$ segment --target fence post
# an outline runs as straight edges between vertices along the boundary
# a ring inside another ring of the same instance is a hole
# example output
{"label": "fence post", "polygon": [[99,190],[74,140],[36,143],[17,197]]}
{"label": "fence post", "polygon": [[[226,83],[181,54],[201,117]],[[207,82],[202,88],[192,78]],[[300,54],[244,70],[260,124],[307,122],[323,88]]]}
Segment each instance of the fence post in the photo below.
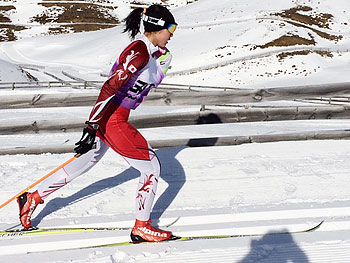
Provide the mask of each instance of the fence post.
{"label": "fence post", "polygon": [[15,88],[15,82],[13,82],[12,85],[12,90],[16,89]]}

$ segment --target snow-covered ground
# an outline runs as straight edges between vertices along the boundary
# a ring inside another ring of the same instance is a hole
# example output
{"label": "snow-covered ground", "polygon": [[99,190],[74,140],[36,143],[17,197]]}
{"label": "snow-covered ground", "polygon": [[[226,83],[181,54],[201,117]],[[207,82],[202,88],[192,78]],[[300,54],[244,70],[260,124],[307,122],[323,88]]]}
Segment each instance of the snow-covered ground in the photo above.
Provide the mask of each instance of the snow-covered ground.
{"label": "snow-covered ground", "polygon": [[[350,140],[325,140],[316,141],[280,142],[219,147],[180,147],[156,150],[162,162],[162,173],[152,216],[154,224],[164,225],[180,217],[169,229],[178,235],[254,234],[261,233],[261,237],[248,237],[112,247],[59,251],[76,245],[125,241],[129,240],[129,231],[114,231],[26,237],[0,237],[0,262],[48,262],[53,263],[112,262],[187,262],[298,263],[349,262],[350,237],[349,206]],[[174,55],[173,69],[165,82],[187,84],[250,88],[345,82],[349,81],[350,31],[350,3],[346,0],[303,1],[299,0],[269,1],[224,0],[220,1],[200,0],[188,5],[182,5],[184,1],[175,1],[179,7],[172,9],[180,26],[168,46]],[[40,81],[54,80],[52,75],[65,80],[69,79],[62,71],[86,80],[102,80],[120,51],[130,41],[119,26],[114,28],[95,32],[43,37],[37,36],[0,44],[0,82],[22,81],[23,73],[16,68],[21,65]],[[124,160],[110,150],[96,167],[47,198],[45,205],[39,206],[33,217],[34,224],[40,227],[77,226],[132,226],[134,218],[134,198],[139,172],[128,167]],[[225,124],[142,129],[141,131],[148,140],[186,138],[280,134],[315,131],[350,130],[349,120],[314,120]],[[59,154],[0,156],[0,204],[71,157],[73,153]],[[84,118],[90,112],[88,107],[58,109],[0,110],[0,121]],[[0,135],[0,148],[40,146],[51,144],[75,143],[80,137],[80,133],[60,134]],[[298,5],[312,7],[297,13],[321,18],[327,13],[333,16],[325,27],[314,24],[305,24],[275,15]],[[0,230],[19,225],[17,203],[13,202],[0,210]],[[315,45],[300,45],[259,47],[285,36],[293,35],[315,41]],[[200,107],[141,107],[133,115],[196,110]],[[293,234],[289,232],[316,225],[323,220],[323,224],[316,232]],[[335,40],[326,38],[323,33],[339,37]],[[21,2],[24,11],[24,3],[35,3],[28,0]],[[284,232],[284,234],[268,235],[273,232]],[[14,94],[26,92],[13,90]]]}
{"label": "snow-covered ground", "polygon": [[17,82],[21,82],[28,81],[28,78],[24,72],[17,66],[13,64],[3,60],[0,60],[0,82],[6,82],[9,80],[16,80]]}
{"label": "snow-covered ground", "polygon": [[[290,231],[326,220],[317,232],[303,234],[238,238],[221,240],[191,241],[180,243],[152,244],[107,248],[38,253],[21,255],[27,248],[38,251],[63,248],[71,245],[61,241],[88,242],[95,244],[99,242],[128,240],[129,231],[56,235],[32,237],[0,238],[0,250],[2,262],[73,262],[113,262],[111,255],[118,262],[299,262],[348,262],[349,237],[349,199],[348,195],[350,166],[348,161],[350,141],[311,141],[307,142],[286,142],[203,148],[176,148],[157,151],[164,167],[157,200],[155,204],[153,218],[169,222],[176,217],[182,216],[170,229],[177,234],[224,234]],[[46,206],[39,207],[33,222],[40,226],[115,225],[131,225],[133,221],[134,200],[133,196],[138,176],[136,171],[129,168],[122,158],[110,151],[95,169],[74,181],[48,199]],[[57,155],[46,154],[39,156],[1,156],[2,186],[1,196],[2,200],[28,185],[47,171],[71,157],[71,154]],[[17,205],[13,203],[2,209],[1,218],[2,229],[14,225],[17,221]]]}

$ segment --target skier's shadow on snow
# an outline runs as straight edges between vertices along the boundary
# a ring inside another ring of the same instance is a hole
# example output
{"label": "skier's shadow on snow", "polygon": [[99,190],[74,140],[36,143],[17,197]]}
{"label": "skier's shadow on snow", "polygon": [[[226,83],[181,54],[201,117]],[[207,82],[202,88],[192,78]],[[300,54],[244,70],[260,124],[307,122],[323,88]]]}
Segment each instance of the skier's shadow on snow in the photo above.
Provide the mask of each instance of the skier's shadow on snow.
{"label": "skier's shadow on snow", "polygon": [[269,232],[259,239],[255,239],[251,241],[251,245],[250,252],[241,260],[237,263],[269,262],[270,263],[276,262],[277,263],[308,263],[309,261],[307,256],[298,245],[293,238],[292,234],[287,231],[289,230],[283,230],[279,232]]}
{"label": "skier's shadow on snow", "polygon": [[[188,146],[190,147],[207,146],[214,146],[219,138],[211,138],[193,139],[189,140],[186,147],[176,147],[157,150],[156,152],[163,168],[161,172],[161,178],[168,183],[168,187],[156,201],[152,209],[151,218],[154,225],[158,224],[160,218],[171,204],[176,197],[183,186],[186,182],[185,172],[180,162],[176,158],[177,154]],[[130,168],[119,174],[96,182],[88,186],[68,197],[62,198],[60,197],[50,200],[37,216],[32,221],[33,226],[37,226],[45,217],[58,210],[69,205],[90,197],[134,179],[139,178],[140,174],[135,168]],[[203,124],[222,123],[221,119],[215,114],[207,114],[209,115],[197,118],[197,124]],[[130,192],[130,198],[135,198],[134,194]]]}

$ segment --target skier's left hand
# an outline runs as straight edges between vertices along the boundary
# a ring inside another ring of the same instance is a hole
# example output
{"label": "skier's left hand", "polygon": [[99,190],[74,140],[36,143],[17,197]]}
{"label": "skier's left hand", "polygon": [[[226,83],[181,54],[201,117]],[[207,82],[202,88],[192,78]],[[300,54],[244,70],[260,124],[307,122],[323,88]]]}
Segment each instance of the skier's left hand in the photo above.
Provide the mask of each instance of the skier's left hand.
{"label": "skier's left hand", "polygon": [[74,151],[78,154],[84,154],[92,149],[95,143],[96,131],[97,133],[98,128],[98,124],[93,124],[87,121],[88,122],[85,123],[89,125],[83,129],[83,134],[81,138],[75,145],[77,145],[74,149]]}

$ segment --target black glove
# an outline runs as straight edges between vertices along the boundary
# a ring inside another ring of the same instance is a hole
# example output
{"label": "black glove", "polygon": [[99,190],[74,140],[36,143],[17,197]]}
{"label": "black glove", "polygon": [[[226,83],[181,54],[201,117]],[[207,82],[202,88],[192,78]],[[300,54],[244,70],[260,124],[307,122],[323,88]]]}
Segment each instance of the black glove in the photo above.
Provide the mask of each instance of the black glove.
{"label": "black glove", "polygon": [[77,154],[81,154],[81,155],[91,150],[93,147],[95,143],[96,131],[97,133],[98,128],[98,124],[91,123],[87,121],[86,123],[88,126],[83,129],[83,134],[81,138],[81,140],[74,144],[78,146],[74,148],[74,150]]}

